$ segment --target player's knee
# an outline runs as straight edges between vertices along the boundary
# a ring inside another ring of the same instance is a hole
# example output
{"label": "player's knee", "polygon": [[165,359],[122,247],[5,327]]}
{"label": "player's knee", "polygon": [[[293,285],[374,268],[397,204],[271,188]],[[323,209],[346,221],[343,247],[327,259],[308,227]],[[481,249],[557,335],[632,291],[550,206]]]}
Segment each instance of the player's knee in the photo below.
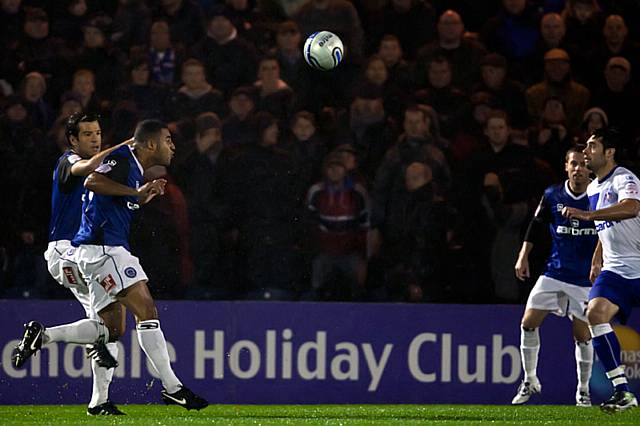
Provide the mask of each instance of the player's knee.
{"label": "player's knee", "polygon": [[587,318],[590,325],[595,325],[609,322],[609,318],[607,318],[606,311],[599,306],[595,305],[590,305],[587,310]]}

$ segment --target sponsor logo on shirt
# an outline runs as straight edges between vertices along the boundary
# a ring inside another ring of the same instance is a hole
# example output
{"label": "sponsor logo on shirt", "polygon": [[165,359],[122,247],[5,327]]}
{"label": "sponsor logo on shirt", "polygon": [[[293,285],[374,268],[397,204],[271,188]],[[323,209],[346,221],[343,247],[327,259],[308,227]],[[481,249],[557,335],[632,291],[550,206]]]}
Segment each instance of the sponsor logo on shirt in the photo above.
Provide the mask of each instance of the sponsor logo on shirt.
{"label": "sponsor logo on shirt", "polygon": [[100,283],[100,284],[108,294],[112,289],[116,287],[116,283],[111,274],[108,274]]}
{"label": "sponsor logo on shirt", "polygon": [[72,269],[71,267],[64,267],[62,268],[64,276],[69,284],[76,285],[78,284]]}

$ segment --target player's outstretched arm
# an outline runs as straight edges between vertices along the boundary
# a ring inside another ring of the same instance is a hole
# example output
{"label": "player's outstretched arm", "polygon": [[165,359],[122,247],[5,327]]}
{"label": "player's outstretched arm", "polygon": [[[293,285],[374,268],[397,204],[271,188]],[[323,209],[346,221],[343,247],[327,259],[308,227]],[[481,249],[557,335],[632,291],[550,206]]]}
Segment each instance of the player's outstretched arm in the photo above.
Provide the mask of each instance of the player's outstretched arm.
{"label": "player's outstretched arm", "polygon": [[592,259],[589,279],[593,284],[600,273],[602,268],[602,246],[599,238],[593,254]]}
{"label": "player's outstretched arm", "polygon": [[143,185],[138,189],[121,184],[113,180],[101,173],[93,172],[86,178],[84,186],[89,190],[100,195],[115,196],[133,196],[138,197],[142,204],[149,202],[155,195],[164,195],[164,188],[166,184],[166,180],[162,179],[158,179]]}
{"label": "player's outstretched arm", "polygon": [[104,160],[107,156],[117,149],[124,145],[133,143],[133,137],[124,142],[102,151],[92,157],[87,159],[83,159],[75,162],[71,168],[71,174],[75,176],[86,176],[93,172]]}
{"label": "player's outstretched arm", "polygon": [[586,211],[569,207],[565,207],[562,212],[563,216],[569,218],[573,218],[590,221],[598,220],[601,221],[615,221],[628,219],[637,217],[640,212],[640,200],[634,199],[624,199],[616,204],[602,209],[591,211]]}

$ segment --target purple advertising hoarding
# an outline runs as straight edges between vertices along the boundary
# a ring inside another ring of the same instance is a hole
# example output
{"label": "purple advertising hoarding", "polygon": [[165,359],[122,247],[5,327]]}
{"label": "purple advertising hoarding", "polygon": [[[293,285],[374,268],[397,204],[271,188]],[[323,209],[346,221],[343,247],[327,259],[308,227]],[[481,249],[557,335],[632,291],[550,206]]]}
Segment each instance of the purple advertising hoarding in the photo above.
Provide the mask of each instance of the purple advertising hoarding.
{"label": "purple advertising hoarding", "polygon": [[[175,370],[184,383],[213,403],[260,404],[429,403],[505,404],[510,402],[521,379],[519,352],[519,323],[523,306],[468,305],[225,302],[159,301],[158,305],[161,323]],[[36,404],[87,403],[91,393],[91,368],[81,345],[49,344],[21,370],[14,369],[10,362],[11,350],[21,336],[23,323],[33,318],[51,326],[80,319],[84,315],[81,307],[76,301],[29,301],[1,300],[0,307],[2,357],[0,367],[0,404],[32,403]],[[569,320],[551,315],[541,329],[542,346],[538,371],[544,390],[537,402],[552,404],[573,404],[576,382],[574,348]],[[119,364],[110,391],[111,399],[117,403],[137,403],[160,402],[161,383],[151,373],[144,354],[138,345],[133,321],[129,320],[127,332],[121,342]],[[622,342],[623,356],[633,388],[637,388],[640,376],[640,350],[639,319],[636,314],[629,327],[616,327]],[[596,402],[608,397],[611,389],[597,362],[591,387]]]}

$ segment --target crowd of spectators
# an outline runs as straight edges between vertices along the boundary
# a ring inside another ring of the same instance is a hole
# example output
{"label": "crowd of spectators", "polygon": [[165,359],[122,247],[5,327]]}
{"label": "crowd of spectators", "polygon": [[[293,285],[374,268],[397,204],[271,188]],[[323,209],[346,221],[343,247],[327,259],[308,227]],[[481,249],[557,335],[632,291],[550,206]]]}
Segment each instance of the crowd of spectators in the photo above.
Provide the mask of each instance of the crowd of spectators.
{"label": "crowd of spectators", "polygon": [[[0,297],[65,297],[69,294],[50,280],[42,255],[47,242],[51,176],[57,158],[66,147],[64,121],[73,112],[99,113],[104,148],[129,138],[138,120],[157,117],[169,123],[177,149],[171,167],[149,169],[147,178],[166,177],[167,193],[142,209],[132,234],[132,247],[147,272],[156,297],[208,299],[396,301],[481,303],[521,301],[529,288],[517,282],[513,270],[522,233],[544,188],[565,178],[564,157],[567,148],[583,142],[592,129],[611,124],[620,128],[631,168],[638,158],[639,127],[637,82],[640,77],[640,3],[632,0],[87,0],[0,0]],[[305,64],[300,48],[308,34],[322,29],[337,33],[346,45],[345,61],[332,72],[315,71]],[[540,249],[538,267],[546,253]]]}

